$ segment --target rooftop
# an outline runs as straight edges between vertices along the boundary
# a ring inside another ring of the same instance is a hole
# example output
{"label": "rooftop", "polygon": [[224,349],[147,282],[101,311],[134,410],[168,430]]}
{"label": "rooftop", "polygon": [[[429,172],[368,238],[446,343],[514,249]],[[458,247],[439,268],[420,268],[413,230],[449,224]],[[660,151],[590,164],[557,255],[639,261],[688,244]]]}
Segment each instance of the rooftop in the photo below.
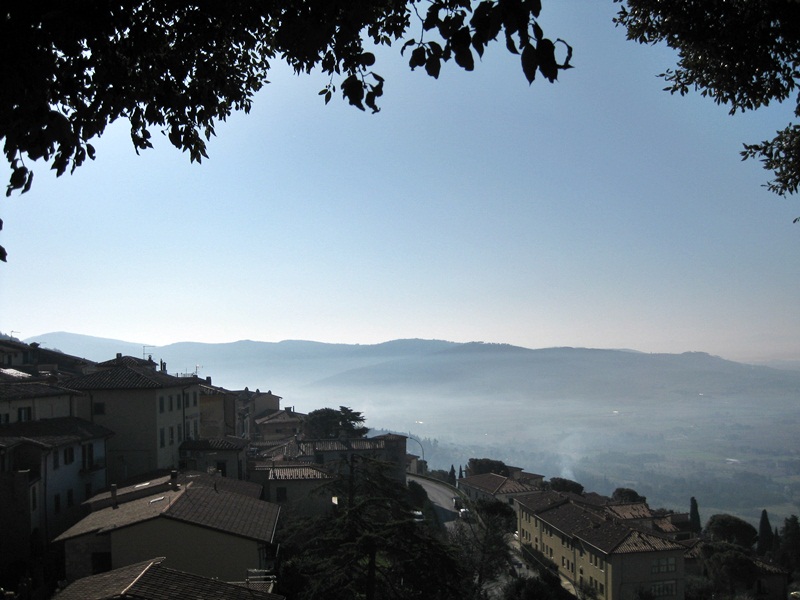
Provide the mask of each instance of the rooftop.
{"label": "rooftop", "polygon": [[283,596],[199,576],[167,568],[162,563],[165,559],[161,557],[112,570],[104,573],[77,580],[57,595],[58,600],[107,600],[128,598],[138,600],[171,600],[175,598],[191,598],[197,600],[217,600],[223,598],[227,600],[283,600]]}

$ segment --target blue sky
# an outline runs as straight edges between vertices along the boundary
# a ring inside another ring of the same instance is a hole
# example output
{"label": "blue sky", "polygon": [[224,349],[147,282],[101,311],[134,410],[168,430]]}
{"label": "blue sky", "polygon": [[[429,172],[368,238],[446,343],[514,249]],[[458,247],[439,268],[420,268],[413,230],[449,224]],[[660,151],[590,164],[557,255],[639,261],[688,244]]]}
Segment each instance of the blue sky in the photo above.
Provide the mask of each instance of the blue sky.
{"label": "blue sky", "polygon": [[27,339],[51,331],[68,331],[154,345],[176,342],[303,339],[366,344],[411,337],[510,343],[527,347],[574,346],[636,349],[649,352],[705,351],[735,360],[800,359],[800,316],[796,308],[800,287],[798,202],[769,194],[762,186],[769,176],[756,161],[740,162],[741,143],[764,140],[791,120],[791,106],[774,106],[754,114],[733,116],[706,98],[669,96],[657,74],[675,64],[669,49],[635,45],[611,24],[612,2],[545,2],[541,21],[547,35],[566,39],[574,46],[574,66],[554,86],[539,80],[529,87],[516,58],[496,43],[472,74],[447,64],[438,81],[409,70],[397,47],[380,54],[375,70],[388,80],[379,115],[364,114],[336,98],[326,107],[317,93],[327,81],[322,75],[297,77],[277,65],[249,115],[237,115],[219,127],[209,146],[210,159],[198,166],[161,139],[154,150],[135,156],[124,122],[113,125],[96,144],[98,160],[59,180],[38,164],[32,192],[2,200],[0,210],[9,263],[0,267],[0,330]]}

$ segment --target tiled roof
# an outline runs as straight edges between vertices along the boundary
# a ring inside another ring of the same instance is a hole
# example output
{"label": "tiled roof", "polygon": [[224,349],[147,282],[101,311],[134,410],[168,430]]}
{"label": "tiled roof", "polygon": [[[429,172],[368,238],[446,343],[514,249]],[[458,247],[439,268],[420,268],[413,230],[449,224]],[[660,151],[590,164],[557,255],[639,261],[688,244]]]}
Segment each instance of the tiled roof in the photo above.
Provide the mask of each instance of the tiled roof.
{"label": "tiled roof", "polygon": [[[194,486],[198,486],[214,488],[227,492],[248,496],[254,498],[261,498],[263,491],[263,486],[257,483],[213,475],[200,471],[180,471],[178,474],[177,483],[184,487],[190,483]],[[119,503],[127,502],[127,498],[142,497],[159,493],[170,489],[171,474],[156,473],[150,479],[143,479],[117,489],[117,498]],[[86,502],[91,505],[107,505],[111,498],[111,490],[106,490],[95,495]]]}
{"label": "tiled roof", "polygon": [[570,536],[577,535],[583,530],[589,528],[593,528],[603,522],[602,518],[598,518],[597,514],[586,509],[571,503],[565,503],[544,512],[540,514],[542,519],[548,524],[554,528]]}
{"label": "tiled roof", "polygon": [[147,367],[125,365],[103,369],[90,374],[81,376],[69,380],[65,383],[70,387],[81,390],[137,389],[154,389],[199,383],[197,378],[181,378]]}
{"label": "tiled roof", "polygon": [[599,549],[607,554],[622,554],[676,550],[682,551],[686,549],[678,543],[663,537],[631,528],[612,520],[600,520],[599,522],[575,533],[576,537]]}
{"label": "tiled roof", "polygon": [[519,494],[534,491],[534,487],[507,477],[493,473],[486,473],[460,479],[458,483],[459,487],[463,485],[471,487],[492,495],[503,494]]}
{"label": "tiled roof", "polygon": [[275,464],[263,461],[254,463],[251,470],[256,471],[269,471],[268,479],[273,480],[300,480],[331,479],[335,477],[327,471],[318,467],[307,464],[289,464],[283,463]]}
{"label": "tiled roof", "polygon": [[0,425],[0,441],[5,438],[30,440],[46,447],[59,447],[84,441],[110,437],[114,433],[107,428],[76,417],[59,417],[57,418],[45,419]]}
{"label": "tiled roof", "polygon": [[227,600],[283,600],[283,596],[219,581],[167,568],[162,565],[163,557],[131,565],[75,581],[56,596],[60,600],[107,600],[128,598],[138,600],[172,600],[176,598],[191,598],[197,600],[217,600],[223,598]]}
{"label": "tiled roof", "polygon": [[0,380],[9,381],[15,381],[23,379],[28,379],[32,377],[29,373],[12,368],[0,368]]}
{"label": "tiled roof", "polygon": [[258,425],[262,425],[266,423],[279,422],[291,422],[293,423],[302,421],[305,416],[304,414],[293,412],[288,412],[285,410],[275,410],[256,418],[254,422]]}
{"label": "tiled roof", "polygon": [[180,446],[181,450],[194,451],[218,451],[222,450],[237,451],[244,449],[249,445],[249,440],[232,436],[227,436],[223,438],[216,438],[195,440],[193,439],[182,442]]}
{"label": "tiled roof", "polygon": [[125,355],[118,355],[116,358],[101,362],[96,365],[100,367],[127,366],[136,367],[144,367],[152,369],[158,366],[152,359],[141,359],[136,357]]}
{"label": "tiled roof", "polygon": [[521,505],[531,512],[535,514],[566,503],[569,501],[557,492],[549,491],[536,491],[528,494],[517,496],[514,499],[517,504]]}
{"label": "tiled roof", "polygon": [[625,520],[626,519],[644,519],[653,517],[653,513],[645,502],[638,502],[636,503],[630,503],[606,505],[604,510],[607,512],[613,517]]}
{"label": "tiled roof", "polygon": [[280,510],[279,505],[237,494],[231,494],[205,487],[187,486],[182,494],[164,513],[165,517],[171,518],[259,541],[272,542]]}
{"label": "tiled roof", "polygon": [[260,541],[271,542],[273,537],[280,510],[280,506],[251,497],[205,486],[189,484],[181,489],[161,492],[131,501],[117,504],[117,508],[108,507],[93,512],[55,539],[65,540],[93,532],[102,533],[158,517],[169,518]]}
{"label": "tiled roof", "polygon": [[0,400],[13,400],[72,395],[83,395],[82,392],[57,385],[52,385],[42,381],[26,381],[17,379],[16,381],[0,381]]}

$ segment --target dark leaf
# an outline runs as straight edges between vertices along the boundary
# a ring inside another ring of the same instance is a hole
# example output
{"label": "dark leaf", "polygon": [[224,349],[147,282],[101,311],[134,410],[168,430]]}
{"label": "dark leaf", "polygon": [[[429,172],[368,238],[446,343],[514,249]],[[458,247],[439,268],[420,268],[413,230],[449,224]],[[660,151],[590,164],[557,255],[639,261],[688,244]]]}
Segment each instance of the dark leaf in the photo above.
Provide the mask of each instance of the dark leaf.
{"label": "dark leaf", "polygon": [[413,69],[420,66],[424,66],[426,61],[426,54],[424,46],[417,46],[412,53],[409,62],[410,67]]}
{"label": "dark leaf", "polygon": [[425,66],[426,71],[431,77],[438,78],[440,71],[441,67],[441,63],[440,59],[436,56],[430,55],[426,61]]}
{"label": "dark leaf", "polygon": [[531,44],[527,44],[523,49],[521,56],[521,60],[523,72],[530,85],[534,81],[538,67],[537,53],[535,48]]}
{"label": "dark leaf", "polygon": [[7,253],[4,247],[0,245],[0,261],[5,262],[7,262]]}
{"label": "dark leaf", "polygon": [[374,54],[370,52],[365,52],[360,56],[361,60],[360,61],[363,66],[368,67],[374,65],[376,61]]}

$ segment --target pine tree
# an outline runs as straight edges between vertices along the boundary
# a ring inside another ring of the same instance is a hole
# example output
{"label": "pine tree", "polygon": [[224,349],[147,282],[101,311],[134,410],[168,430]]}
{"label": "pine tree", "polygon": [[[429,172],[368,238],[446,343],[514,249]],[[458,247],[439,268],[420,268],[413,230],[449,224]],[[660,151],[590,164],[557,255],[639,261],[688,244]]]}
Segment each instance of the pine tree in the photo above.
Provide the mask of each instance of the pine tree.
{"label": "pine tree", "polygon": [[455,486],[456,482],[456,476],[454,467],[451,463],[451,467],[450,470],[448,474],[448,481],[451,485]]}
{"label": "pine tree", "polygon": [[695,497],[691,497],[690,502],[690,516],[689,514],[690,524],[691,528],[694,533],[699,534],[702,529],[702,525],[700,517],[698,508],[698,504]]}
{"label": "pine tree", "polygon": [[773,533],[766,509],[763,509],[761,515],[756,551],[759,556],[763,556],[772,550],[773,542]]}

